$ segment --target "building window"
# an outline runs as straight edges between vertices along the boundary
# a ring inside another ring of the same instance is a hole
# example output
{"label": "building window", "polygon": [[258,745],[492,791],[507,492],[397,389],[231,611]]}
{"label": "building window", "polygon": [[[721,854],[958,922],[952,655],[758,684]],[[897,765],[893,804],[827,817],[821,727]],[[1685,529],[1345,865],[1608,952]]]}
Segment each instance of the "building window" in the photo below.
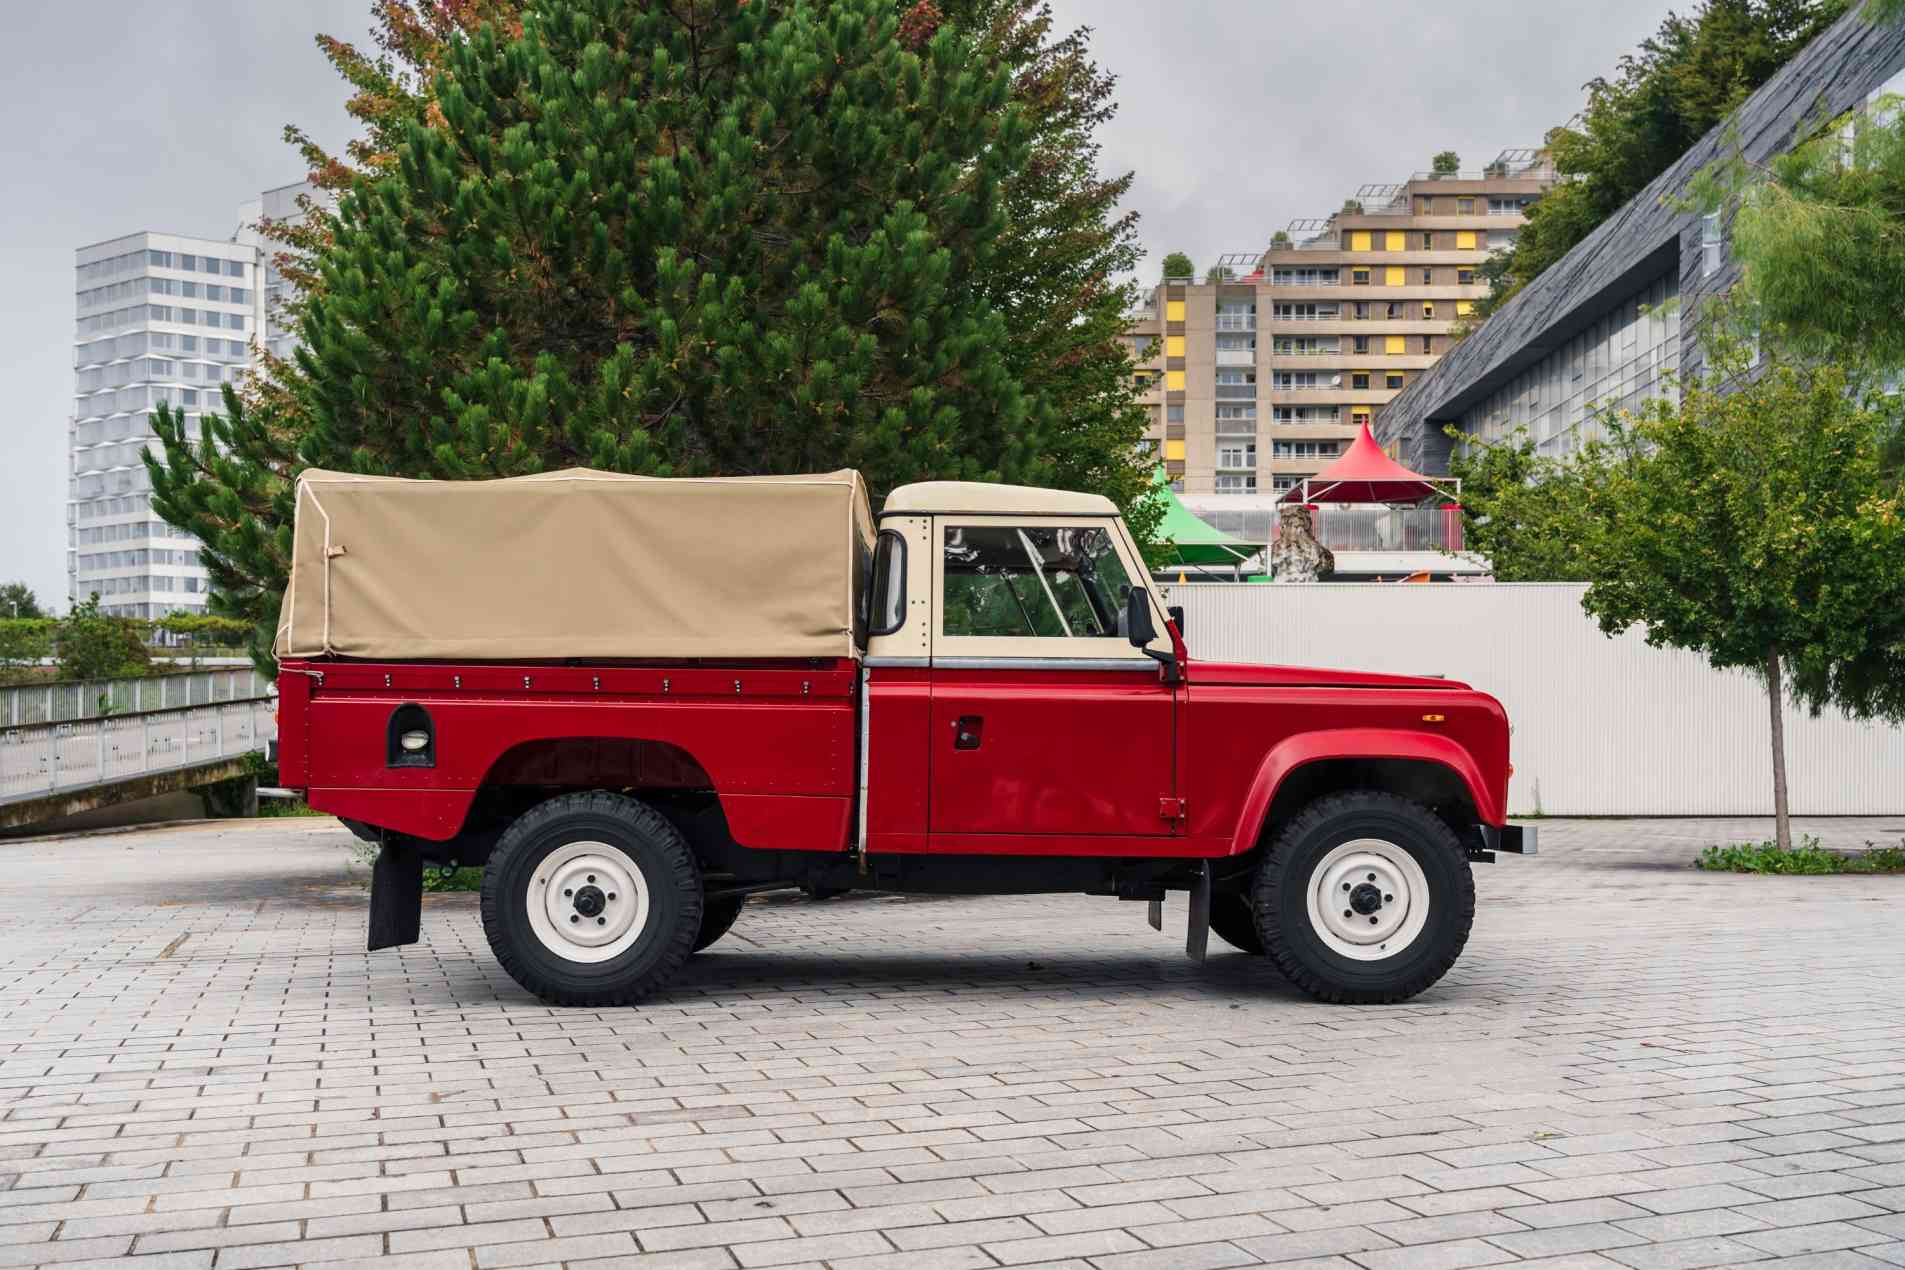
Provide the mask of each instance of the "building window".
{"label": "building window", "polygon": [[1166,439],[1164,447],[1164,455],[1167,461],[1184,461],[1186,452],[1185,441],[1180,439]]}
{"label": "building window", "polygon": [[1326,285],[1335,286],[1339,281],[1339,270],[1332,268],[1300,267],[1302,268],[1277,268],[1272,270],[1271,285],[1317,286]]}
{"label": "building window", "polygon": [[1185,300],[1166,300],[1166,320],[1170,322],[1183,322],[1185,318]]}
{"label": "building window", "polygon": [[1133,376],[1134,387],[1140,392],[1147,391],[1155,386],[1157,377],[1154,372],[1146,371],[1138,371]]}
{"label": "building window", "polygon": [[1406,336],[1400,335],[1389,335],[1385,337],[1385,354],[1400,355],[1406,353]]}
{"label": "building window", "polygon": [[1215,317],[1215,326],[1217,331],[1253,331],[1256,327],[1256,311],[1253,303],[1245,302],[1228,302],[1217,305]]}
{"label": "building window", "polygon": [[1366,371],[1352,371],[1351,376],[1351,389],[1356,390],[1367,390],[1370,385],[1370,373]]}
{"label": "building window", "polygon": [[1349,238],[1349,249],[1353,251],[1372,251],[1372,236],[1371,231],[1363,230],[1350,231]]}
{"label": "building window", "polygon": [[1467,300],[1458,300],[1456,303],[1456,312],[1458,317],[1473,315],[1474,307],[1474,302]]}
{"label": "building window", "polygon": [[1457,212],[1461,215],[1470,215],[1474,214],[1475,208],[1475,202],[1473,198],[1461,198],[1457,200]]}
{"label": "building window", "polygon": [[1171,391],[1183,391],[1185,387],[1185,372],[1181,370],[1168,370],[1166,374],[1166,390]]}
{"label": "building window", "polygon": [[1339,453],[1340,441],[1279,441],[1274,442],[1273,457],[1279,459],[1313,459],[1333,457]]}
{"label": "building window", "polygon": [[1422,241],[1421,244],[1423,250],[1434,250],[1434,233],[1424,231],[1421,236]]}
{"label": "building window", "polygon": [[1422,268],[1420,275],[1420,282],[1424,285],[1432,285],[1432,270],[1428,268]]}
{"label": "building window", "polygon": [[1702,277],[1711,277],[1720,271],[1724,257],[1724,233],[1719,211],[1703,215],[1701,224]]}
{"label": "building window", "polygon": [[1180,404],[1166,406],[1166,422],[1180,424],[1184,423],[1184,406]]}
{"label": "building window", "polygon": [[1297,488],[1303,477],[1292,474],[1281,474],[1272,476],[1272,487],[1274,491],[1281,493]]}
{"label": "building window", "polygon": [[1369,351],[1369,337],[1360,335],[1352,337],[1353,348],[1352,351],[1357,354],[1367,354]]}
{"label": "building window", "polygon": [[1256,338],[1254,334],[1224,333],[1216,337],[1216,349],[1221,352],[1254,352],[1256,348]]}
{"label": "building window", "polygon": [[1236,442],[1220,440],[1217,451],[1217,467],[1225,469],[1254,469],[1256,465],[1256,446],[1254,442]]}
{"label": "building window", "polygon": [[1406,234],[1402,231],[1385,231],[1385,250],[1394,252],[1406,250]]}
{"label": "building window", "polygon": [[1426,302],[1423,305],[1423,310],[1422,315],[1424,320],[1434,320],[1436,316],[1434,303]]}
{"label": "building window", "polygon": [[1465,267],[1457,269],[1457,284],[1466,286],[1475,284],[1475,269]]}
{"label": "building window", "polygon": [[1420,354],[1428,355],[1432,353],[1432,336],[1425,335],[1420,338]]}
{"label": "building window", "polygon": [[1165,355],[1169,358],[1183,358],[1185,354],[1185,337],[1181,335],[1170,335],[1165,337]]}
{"label": "building window", "polygon": [[1257,417],[1257,408],[1255,404],[1218,404],[1215,409],[1215,416],[1218,423],[1254,422]]}
{"label": "building window", "polygon": [[1367,320],[1369,316],[1369,307],[1367,302],[1356,302],[1353,304],[1352,315],[1353,320]]}
{"label": "building window", "polygon": [[1351,413],[1351,422],[1353,426],[1366,426],[1371,422],[1372,410],[1368,407],[1353,407]]}
{"label": "building window", "polygon": [[1217,494],[1254,494],[1257,490],[1257,482],[1255,474],[1218,474],[1215,478],[1214,489]]}
{"label": "building window", "polygon": [[1370,284],[1370,270],[1365,268],[1352,269],[1352,285],[1364,286]]}
{"label": "building window", "polygon": [[1391,302],[1386,305],[1386,320],[1400,320],[1402,317],[1402,304]]}
{"label": "building window", "polygon": [[1406,285],[1406,268],[1399,266],[1387,266],[1385,270],[1385,286],[1398,287]]}
{"label": "building window", "polygon": [[1140,361],[1148,359],[1153,353],[1157,344],[1157,337],[1150,335],[1140,335],[1132,338],[1131,343],[1133,359]]}
{"label": "building window", "polygon": [[1390,390],[1400,390],[1404,385],[1404,373],[1394,371],[1386,373],[1385,387]]}

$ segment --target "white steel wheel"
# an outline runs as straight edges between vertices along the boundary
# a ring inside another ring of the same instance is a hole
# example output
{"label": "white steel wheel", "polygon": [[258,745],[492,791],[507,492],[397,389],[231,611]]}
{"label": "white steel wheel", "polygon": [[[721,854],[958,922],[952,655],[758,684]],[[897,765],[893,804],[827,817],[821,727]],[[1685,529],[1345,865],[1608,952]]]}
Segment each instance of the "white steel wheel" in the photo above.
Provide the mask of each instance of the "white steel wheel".
{"label": "white steel wheel", "polygon": [[1334,953],[1356,961],[1378,961],[1398,955],[1412,945],[1428,923],[1431,904],[1428,880],[1412,853],[1397,844],[1377,838],[1360,838],[1342,843],[1325,853],[1312,868],[1306,895],[1308,915],[1314,934]]}
{"label": "white steel wheel", "polygon": [[559,846],[539,861],[526,882],[525,908],[532,932],[542,947],[559,957],[572,962],[595,963],[613,959],[637,943],[649,923],[650,909],[648,886],[640,870],[620,849],[599,841],[576,841]]}

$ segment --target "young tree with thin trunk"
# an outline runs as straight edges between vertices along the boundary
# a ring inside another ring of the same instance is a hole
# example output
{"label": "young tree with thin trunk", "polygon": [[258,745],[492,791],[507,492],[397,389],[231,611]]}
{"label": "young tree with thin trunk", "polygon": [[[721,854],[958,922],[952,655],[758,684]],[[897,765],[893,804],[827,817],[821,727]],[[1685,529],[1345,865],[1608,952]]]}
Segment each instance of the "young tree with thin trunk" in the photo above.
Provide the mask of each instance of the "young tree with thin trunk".
{"label": "young tree with thin trunk", "polygon": [[1782,353],[1776,331],[1767,331],[1755,349],[1738,341],[1714,340],[1715,371],[1706,379],[1685,385],[1678,402],[1660,398],[1616,424],[1606,459],[1579,488],[1589,512],[1584,544],[1591,582],[1582,603],[1610,636],[1640,624],[1649,643],[1698,651],[1715,667],[1745,669],[1766,684],[1771,735],[1773,788],[1779,846],[1791,846],[1783,707],[1788,697],[1816,711],[1831,704],[1857,717],[1905,718],[1905,493],[1887,469],[1882,450],[1898,427],[1899,405],[1841,366],[1799,360]]}

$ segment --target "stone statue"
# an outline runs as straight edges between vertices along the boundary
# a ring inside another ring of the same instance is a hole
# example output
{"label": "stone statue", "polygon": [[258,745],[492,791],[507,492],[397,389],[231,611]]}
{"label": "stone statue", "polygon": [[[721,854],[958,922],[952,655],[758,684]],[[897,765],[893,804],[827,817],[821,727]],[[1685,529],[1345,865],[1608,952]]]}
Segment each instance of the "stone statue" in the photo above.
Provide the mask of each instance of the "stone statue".
{"label": "stone statue", "polygon": [[1309,511],[1303,504],[1285,503],[1279,508],[1279,532],[1269,552],[1274,580],[1279,583],[1315,582],[1331,577],[1335,567],[1333,553],[1316,539],[1311,526]]}

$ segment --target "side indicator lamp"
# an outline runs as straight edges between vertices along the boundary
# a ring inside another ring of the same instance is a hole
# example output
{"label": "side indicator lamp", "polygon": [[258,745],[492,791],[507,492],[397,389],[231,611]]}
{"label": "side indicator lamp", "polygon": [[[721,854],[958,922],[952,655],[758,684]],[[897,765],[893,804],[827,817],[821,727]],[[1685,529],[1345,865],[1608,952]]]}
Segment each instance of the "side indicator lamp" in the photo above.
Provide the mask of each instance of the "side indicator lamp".
{"label": "side indicator lamp", "polygon": [[1426,723],[1440,723],[1445,721],[1445,715],[1438,713],[1430,713],[1421,716],[1422,721]]}

